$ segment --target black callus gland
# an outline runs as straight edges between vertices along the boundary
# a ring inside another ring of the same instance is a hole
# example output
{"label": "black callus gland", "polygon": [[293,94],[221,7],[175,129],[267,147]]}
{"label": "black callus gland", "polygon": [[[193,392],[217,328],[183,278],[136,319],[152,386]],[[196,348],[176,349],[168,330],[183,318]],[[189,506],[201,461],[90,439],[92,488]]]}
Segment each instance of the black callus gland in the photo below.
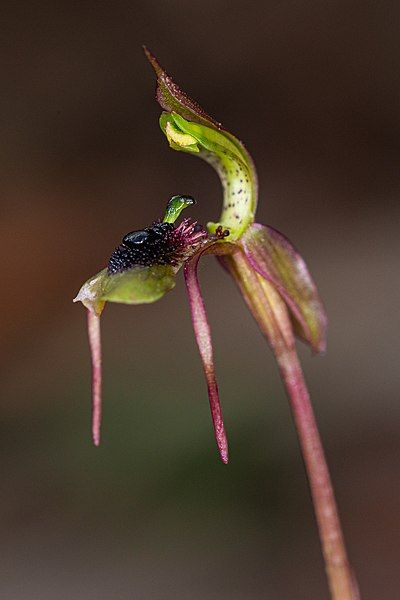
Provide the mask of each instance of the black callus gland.
{"label": "black callus gland", "polygon": [[110,275],[125,271],[137,265],[144,266],[151,266],[157,264],[173,264],[176,250],[176,244],[174,241],[174,225],[170,223],[157,223],[152,226],[145,229],[128,233],[123,239],[122,244],[116,248],[110,258],[108,265],[108,274]]}

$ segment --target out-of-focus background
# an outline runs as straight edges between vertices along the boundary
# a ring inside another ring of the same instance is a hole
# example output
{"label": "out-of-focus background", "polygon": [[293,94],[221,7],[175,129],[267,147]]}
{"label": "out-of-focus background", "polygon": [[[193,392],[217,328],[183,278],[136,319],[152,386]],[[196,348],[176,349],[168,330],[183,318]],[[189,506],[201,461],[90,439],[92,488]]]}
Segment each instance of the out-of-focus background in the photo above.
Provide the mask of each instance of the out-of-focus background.
{"label": "out-of-focus background", "polygon": [[125,232],[146,226],[161,214],[170,195],[191,193],[199,202],[190,214],[203,222],[219,217],[220,189],[216,175],[202,162],[170,150],[159,129],[154,77],[140,47],[145,42],[182,87],[248,145],[258,168],[261,189],[258,219],[283,231],[302,251],[319,286],[330,320],[328,352],[324,357],[312,357],[303,346],[300,352],[328,455],[352,562],[357,571],[364,600],[399,598],[399,280],[399,15],[399,2],[291,1],[253,2],[32,2],[9,3],[2,8],[1,163],[1,253],[2,257],[1,366],[1,558],[0,597],[5,600],[180,599],[206,600],[319,599],[328,597],[317,533],[296,437],[284,392],[271,354],[233,286],[212,257],[202,262],[201,278],[213,332],[217,369],[231,451],[229,467],[219,463],[213,438],[206,392],[182,282],[158,304],[135,307],[108,305],[103,316],[105,395],[103,445],[95,450],[90,441],[90,373],[84,308],[71,302],[82,282],[101,268]]}

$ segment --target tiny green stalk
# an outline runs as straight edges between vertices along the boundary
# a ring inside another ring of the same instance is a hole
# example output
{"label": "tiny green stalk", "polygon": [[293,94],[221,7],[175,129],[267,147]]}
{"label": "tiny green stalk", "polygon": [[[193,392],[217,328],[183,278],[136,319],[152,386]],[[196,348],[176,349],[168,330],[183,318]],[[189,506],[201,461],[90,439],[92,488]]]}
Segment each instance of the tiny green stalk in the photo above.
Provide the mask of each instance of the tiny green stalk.
{"label": "tiny green stalk", "polygon": [[168,223],[172,224],[176,222],[179,217],[184,209],[195,204],[195,200],[190,196],[175,195],[171,198],[167,205],[165,214],[163,220],[164,223]]}

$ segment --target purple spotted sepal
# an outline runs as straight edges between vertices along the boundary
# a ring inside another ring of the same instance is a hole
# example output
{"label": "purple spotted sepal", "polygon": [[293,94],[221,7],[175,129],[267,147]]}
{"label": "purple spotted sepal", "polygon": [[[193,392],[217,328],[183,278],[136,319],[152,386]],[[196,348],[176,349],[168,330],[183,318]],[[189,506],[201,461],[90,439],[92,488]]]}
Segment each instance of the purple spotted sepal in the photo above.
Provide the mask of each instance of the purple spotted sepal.
{"label": "purple spotted sepal", "polygon": [[249,225],[253,223],[257,205],[258,189],[256,171],[250,155],[242,143],[219,123],[211,117],[194,101],[188,97],[164,70],[149,50],[145,49],[146,55],[157,76],[156,97],[164,111],[160,118],[160,126],[172,149],[198,156],[210,164],[216,171],[219,176],[223,190],[222,210],[218,222],[209,222],[207,226],[210,233],[215,234],[219,226],[230,231],[229,242],[239,239]]}

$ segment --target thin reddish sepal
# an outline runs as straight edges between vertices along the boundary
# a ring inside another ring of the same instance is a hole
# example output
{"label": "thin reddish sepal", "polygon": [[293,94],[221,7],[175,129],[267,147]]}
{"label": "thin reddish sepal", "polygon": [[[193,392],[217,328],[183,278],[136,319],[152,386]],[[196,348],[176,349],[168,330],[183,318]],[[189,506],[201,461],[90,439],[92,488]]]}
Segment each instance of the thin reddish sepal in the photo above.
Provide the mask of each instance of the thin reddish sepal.
{"label": "thin reddish sepal", "polygon": [[184,270],[185,280],[189,298],[193,326],[202,361],[208,389],[208,393],[215,436],[221,459],[226,465],[228,462],[228,444],[225,431],[217,384],[215,374],[212,343],[210,328],[208,322],[197,274],[197,270],[198,262],[202,252],[201,251],[185,263]]}
{"label": "thin reddish sepal", "polygon": [[100,436],[102,412],[102,368],[101,345],[100,322],[100,316],[91,310],[88,310],[88,334],[91,354],[92,370],[92,437],[95,445],[99,447],[100,441]]}

